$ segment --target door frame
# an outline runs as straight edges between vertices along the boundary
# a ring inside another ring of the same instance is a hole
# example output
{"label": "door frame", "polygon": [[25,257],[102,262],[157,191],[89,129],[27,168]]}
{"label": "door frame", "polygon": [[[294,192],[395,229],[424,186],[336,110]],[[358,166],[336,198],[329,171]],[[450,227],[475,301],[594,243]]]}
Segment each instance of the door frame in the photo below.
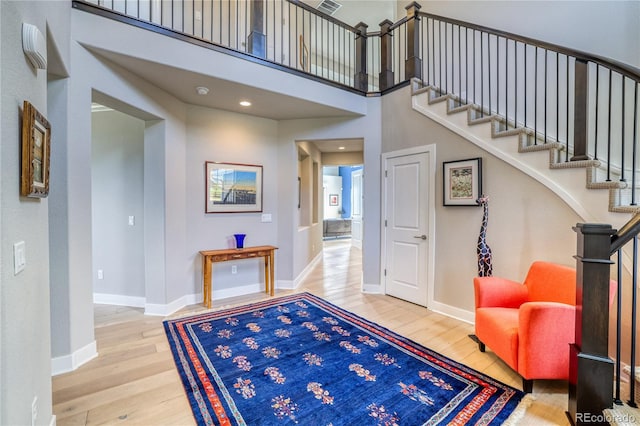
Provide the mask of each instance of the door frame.
{"label": "door frame", "polygon": [[353,195],[354,193],[353,188],[354,174],[360,173],[360,180],[360,228],[359,226],[360,231],[359,236],[358,234],[359,239],[353,239],[353,223],[352,226],[352,245],[362,250],[364,236],[363,229],[364,219],[364,215],[363,211],[364,203],[363,185],[364,181],[364,165],[362,168],[351,172],[351,216],[353,220],[353,213],[355,204]]}
{"label": "door frame", "polygon": [[427,277],[427,308],[431,308],[434,302],[435,266],[435,210],[436,148],[436,144],[430,144],[388,152],[381,155],[381,184],[382,188],[381,201],[381,210],[380,233],[381,237],[380,270],[380,274],[383,294],[387,294],[386,289],[386,282],[385,269],[387,262],[386,256],[387,234],[387,227],[385,226],[386,214],[386,205],[388,197],[387,191],[386,178],[387,163],[389,159],[403,156],[427,153],[429,158],[428,208],[428,227],[429,237],[428,242]]}

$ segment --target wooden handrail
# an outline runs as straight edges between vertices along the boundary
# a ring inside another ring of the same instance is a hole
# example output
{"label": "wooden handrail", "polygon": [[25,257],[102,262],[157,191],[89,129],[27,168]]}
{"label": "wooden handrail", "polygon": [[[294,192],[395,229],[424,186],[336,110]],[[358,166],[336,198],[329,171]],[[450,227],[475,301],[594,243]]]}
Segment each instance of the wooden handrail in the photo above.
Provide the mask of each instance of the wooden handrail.
{"label": "wooden handrail", "polygon": [[612,236],[611,239],[610,255],[612,255],[616,252],[628,242],[640,233],[640,213],[637,213],[624,225],[619,229],[617,233]]}

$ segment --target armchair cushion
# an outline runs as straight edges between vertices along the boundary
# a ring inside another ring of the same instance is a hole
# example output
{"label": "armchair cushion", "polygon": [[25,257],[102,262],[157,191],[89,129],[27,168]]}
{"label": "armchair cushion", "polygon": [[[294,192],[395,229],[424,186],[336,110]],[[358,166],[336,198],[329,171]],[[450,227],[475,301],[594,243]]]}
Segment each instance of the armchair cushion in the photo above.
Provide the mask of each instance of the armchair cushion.
{"label": "armchair cushion", "polygon": [[565,380],[569,378],[569,344],[575,341],[575,306],[554,302],[526,302],[520,308],[518,317],[518,333],[520,337],[518,355],[518,366],[517,370],[524,379],[539,379],[552,378]]}
{"label": "armchair cushion", "polygon": [[493,307],[499,307],[518,308],[520,305],[528,300],[528,289],[520,283],[499,277],[474,277],[475,303],[476,308]]}
{"label": "armchair cushion", "polygon": [[575,269],[570,267],[542,261],[533,262],[525,279],[524,284],[528,289],[528,301],[550,301],[568,304],[575,306],[576,288],[576,273]]}
{"label": "armchair cushion", "polygon": [[548,262],[533,262],[523,284],[499,277],[474,277],[474,285],[476,308],[475,326],[477,338],[526,380],[539,379],[567,379],[569,372],[569,344],[574,341],[575,323],[576,271],[572,268]]}
{"label": "armchair cushion", "polygon": [[519,310],[515,308],[489,307],[491,308],[480,308],[476,309],[476,334],[477,338],[492,350],[506,363],[517,372],[518,368],[518,350],[519,340],[518,336]]}

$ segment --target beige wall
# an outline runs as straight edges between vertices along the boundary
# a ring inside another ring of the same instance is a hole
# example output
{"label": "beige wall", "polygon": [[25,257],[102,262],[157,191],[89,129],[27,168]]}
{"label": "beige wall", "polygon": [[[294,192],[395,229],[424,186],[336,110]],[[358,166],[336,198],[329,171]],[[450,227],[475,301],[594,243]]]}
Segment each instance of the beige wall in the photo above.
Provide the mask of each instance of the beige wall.
{"label": "beige wall", "polygon": [[405,88],[382,97],[382,116],[394,116],[393,120],[382,120],[382,153],[416,146],[436,144],[436,227],[435,282],[434,301],[472,312],[474,305],[472,278],[477,275],[476,247],[483,211],[478,207],[443,207],[442,202],[442,162],[447,161],[479,157],[483,159],[484,192],[490,197],[487,241],[493,252],[494,275],[520,280],[524,278],[531,262],[535,260],[547,260],[573,266],[576,242],[576,238],[572,228],[581,219],[560,198],[536,181],[445,128],[411,109],[410,88]]}

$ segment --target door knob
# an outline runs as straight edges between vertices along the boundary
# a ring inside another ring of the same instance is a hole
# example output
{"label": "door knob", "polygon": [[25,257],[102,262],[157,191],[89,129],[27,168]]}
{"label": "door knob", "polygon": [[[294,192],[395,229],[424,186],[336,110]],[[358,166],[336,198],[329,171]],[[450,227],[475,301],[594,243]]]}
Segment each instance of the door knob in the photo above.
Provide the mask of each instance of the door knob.
{"label": "door knob", "polygon": [[427,236],[423,234],[424,235],[418,235],[413,237],[416,238],[420,238],[418,239],[426,240],[427,238]]}

